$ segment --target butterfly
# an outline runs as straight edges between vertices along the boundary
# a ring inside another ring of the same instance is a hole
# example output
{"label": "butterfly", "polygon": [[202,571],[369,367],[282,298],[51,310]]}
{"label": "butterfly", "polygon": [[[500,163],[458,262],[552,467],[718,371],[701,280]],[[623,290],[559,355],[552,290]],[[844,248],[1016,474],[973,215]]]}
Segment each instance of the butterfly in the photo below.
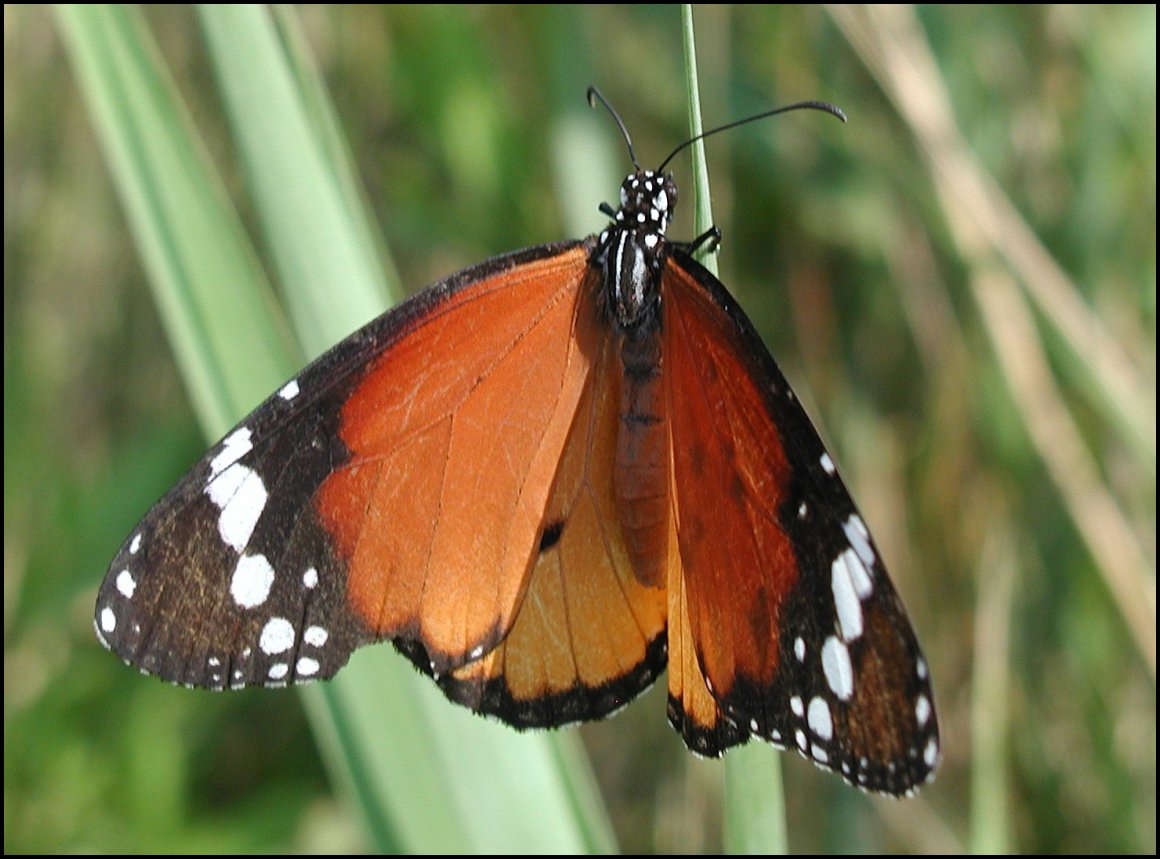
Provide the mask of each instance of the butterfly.
{"label": "butterfly", "polygon": [[388,640],[453,701],[522,729],[600,718],[622,707],[668,670],[668,719],[692,751],[710,757],[756,737],[793,750],[866,790],[906,795],[931,777],[940,758],[939,736],[928,666],[872,538],[809,418],[751,323],[722,284],[690,255],[720,234],[681,245],[664,236],[678,198],[673,175],[660,169],[641,170],[622,122],[611,108],[635,165],[601,234],[497,256],[436,282],[335,346],[274,393],[212,448],[141,520],[113,559],[96,599],[95,625],[99,640],[129,664],[173,683],[217,689],[304,683],[333,676],[359,646]]}

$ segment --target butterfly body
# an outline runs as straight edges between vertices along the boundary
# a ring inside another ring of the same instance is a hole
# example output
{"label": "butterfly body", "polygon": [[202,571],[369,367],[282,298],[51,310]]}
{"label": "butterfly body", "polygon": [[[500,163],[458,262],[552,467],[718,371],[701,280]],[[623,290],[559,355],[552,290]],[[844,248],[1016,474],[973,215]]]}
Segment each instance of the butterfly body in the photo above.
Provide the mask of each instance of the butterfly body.
{"label": "butterfly body", "polygon": [[639,170],[626,179],[612,223],[599,236],[533,248],[488,260],[433,285],[336,346],[258,407],[149,512],[115,557],[98,595],[95,623],[100,640],[133,666],[176,683],[213,688],[304,682],[331,676],[363,645],[388,639],[453,700],[518,727],[549,727],[604,716],[625,705],[669,667],[669,719],[693,751],[711,756],[755,736],[797,751],[865,789],[905,794],[930,777],[939,758],[938,733],[926,663],[869,533],[811,423],[751,324],[716,278],[664,236],[678,195],[671,175]]}

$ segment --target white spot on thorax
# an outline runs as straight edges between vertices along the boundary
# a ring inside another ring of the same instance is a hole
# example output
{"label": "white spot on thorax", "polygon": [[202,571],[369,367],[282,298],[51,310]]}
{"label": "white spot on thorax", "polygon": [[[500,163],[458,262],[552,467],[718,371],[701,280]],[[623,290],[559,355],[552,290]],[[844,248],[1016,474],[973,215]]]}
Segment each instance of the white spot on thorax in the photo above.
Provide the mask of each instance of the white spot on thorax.
{"label": "white spot on thorax", "polygon": [[[235,602],[242,608],[254,608],[265,602],[269,595],[275,576],[273,569],[264,555],[259,554],[253,556],[243,555],[238,561],[231,579],[230,592]],[[243,653],[243,657],[248,657],[250,651],[248,647]]]}

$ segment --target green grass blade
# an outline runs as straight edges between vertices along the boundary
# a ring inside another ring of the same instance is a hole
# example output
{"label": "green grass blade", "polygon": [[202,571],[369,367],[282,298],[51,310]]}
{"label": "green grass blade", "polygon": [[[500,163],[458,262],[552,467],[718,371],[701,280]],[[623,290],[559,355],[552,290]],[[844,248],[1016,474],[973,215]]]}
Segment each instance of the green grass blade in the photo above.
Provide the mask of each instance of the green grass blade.
{"label": "green grass blade", "polygon": [[68,6],[60,8],[59,18],[111,170],[126,211],[188,389],[208,437],[218,437],[292,371],[298,363],[261,268],[220,183],[210,167],[197,136],[138,14],[124,7]]}
{"label": "green grass blade", "polygon": [[[752,743],[731,751],[724,759],[725,780],[724,803],[724,837],[726,851],[733,853],[786,853],[788,848],[780,758],[762,743]],[[683,3],[681,11],[691,138],[702,133],[694,35],[691,6]],[[703,140],[691,145],[695,194],[694,236],[699,236],[713,226],[709,180]],[[716,254],[706,254],[700,262],[716,275]]]}
{"label": "green grass blade", "polygon": [[199,15],[263,232],[299,335],[309,355],[317,355],[383,311],[389,292],[374,246],[368,242],[367,216],[350,196],[351,182],[339,180],[352,172],[346,159],[335,161],[341,151],[320,121],[325,111],[318,108],[320,83],[307,87],[316,77],[306,56],[293,63],[268,11],[256,6],[203,6]]}

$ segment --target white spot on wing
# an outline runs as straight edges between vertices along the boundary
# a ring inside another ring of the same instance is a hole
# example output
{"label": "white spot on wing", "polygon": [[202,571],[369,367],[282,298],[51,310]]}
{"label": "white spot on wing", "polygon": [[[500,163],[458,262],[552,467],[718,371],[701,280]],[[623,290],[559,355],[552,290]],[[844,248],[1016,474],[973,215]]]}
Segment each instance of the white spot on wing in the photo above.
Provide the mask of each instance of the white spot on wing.
{"label": "white spot on wing", "polygon": [[263,482],[257,472],[235,463],[208,484],[206,493],[214,504],[221,509],[218,524],[220,534],[224,542],[239,553],[245,548],[262,513],[268,496]]}
{"label": "white spot on wing", "polygon": [[931,738],[924,750],[923,757],[924,761],[928,767],[932,768],[936,765],[939,756],[937,740],[935,738]]}
{"label": "white spot on wing", "polygon": [[[845,549],[834,561],[831,568],[831,586],[842,637],[845,641],[851,641],[859,637],[863,630],[863,617],[855,577],[867,575],[856,553],[851,549]],[[861,572],[857,572],[855,568],[859,568]]]}
{"label": "white spot on wing", "polygon": [[795,695],[790,698],[790,703],[791,709],[795,716],[801,718],[804,714],[804,706],[802,700],[799,696]]}
{"label": "white spot on wing", "polygon": [[313,567],[309,567],[303,575],[303,583],[307,589],[312,589],[318,585],[319,575],[317,569]]}
{"label": "white spot on wing", "polygon": [[115,614],[110,608],[106,607],[100,612],[100,628],[105,634],[110,634],[115,631],[117,622]]}
{"label": "white spot on wing", "polygon": [[269,678],[273,680],[280,680],[286,677],[289,671],[289,665],[286,663],[276,663],[271,665],[268,671]]}
{"label": "white spot on wing", "polygon": [[312,625],[305,630],[303,636],[303,640],[305,644],[315,647],[322,647],[327,640],[329,635],[326,629],[316,625]]}
{"label": "white spot on wing", "polygon": [[223,440],[222,449],[216,457],[210,462],[211,473],[215,476],[240,459],[252,449],[251,432],[249,428],[241,426]]}
{"label": "white spot on wing", "polygon": [[[869,543],[869,532],[863,520],[856,514],[851,514],[842,527],[849,542],[859,557],[868,568],[874,565],[875,555]],[[859,591],[860,596],[864,599],[869,596],[869,593],[864,594]]]}
{"label": "white spot on wing", "polygon": [[842,641],[835,636],[829,636],[823,644],[821,654],[824,675],[831,690],[839,699],[845,701],[849,700],[853,693],[853,672],[848,648]]}
{"label": "white spot on wing", "polygon": [[815,735],[824,740],[829,741],[833,735],[833,725],[830,709],[826,701],[821,696],[815,696],[809,702],[807,722]]}
{"label": "white spot on wing", "polygon": [[136,587],[136,583],[129,570],[125,569],[118,574],[116,581],[116,586],[118,591],[127,599],[131,599],[134,595]]}
{"label": "white spot on wing", "polygon": [[794,653],[799,662],[803,662],[806,654],[806,645],[804,640],[800,635],[795,639],[794,646]]}
{"label": "white spot on wing", "polygon": [[293,645],[295,635],[293,626],[286,618],[274,617],[267,622],[263,628],[259,640],[259,646],[263,653],[271,655],[287,652]]}
{"label": "white spot on wing", "polygon": [[296,674],[307,677],[315,675],[319,671],[320,665],[317,660],[307,657],[301,657],[296,664]]}
{"label": "white spot on wing", "polygon": [[278,393],[280,397],[287,401],[291,401],[301,393],[297,379],[293,379],[280,389]]}
{"label": "white spot on wing", "polygon": [[835,474],[835,466],[828,452],[824,452],[820,459],[820,463],[825,472],[831,476]]}
{"label": "white spot on wing", "polygon": [[[238,561],[231,579],[230,592],[235,602],[242,608],[254,608],[265,602],[269,595],[274,579],[274,571],[264,555],[259,554],[253,556],[243,555]],[[248,657],[249,647],[241,655]]]}
{"label": "white spot on wing", "polygon": [[925,727],[930,716],[932,708],[929,700],[925,694],[920,694],[916,700],[915,709],[916,720],[919,727]]}
{"label": "white spot on wing", "polygon": [[130,554],[136,554],[139,550],[141,543],[141,534],[137,532],[134,536],[130,544],[129,549]]}

